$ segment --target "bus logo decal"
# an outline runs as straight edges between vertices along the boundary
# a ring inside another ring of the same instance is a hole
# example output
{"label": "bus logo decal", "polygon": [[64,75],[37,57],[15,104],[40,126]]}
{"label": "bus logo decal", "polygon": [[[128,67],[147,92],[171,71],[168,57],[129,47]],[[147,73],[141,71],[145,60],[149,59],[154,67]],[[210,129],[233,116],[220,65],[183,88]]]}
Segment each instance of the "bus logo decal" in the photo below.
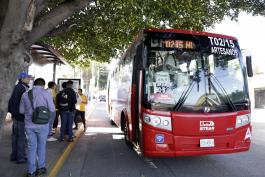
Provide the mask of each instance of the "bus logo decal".
{"label": "bus logo decal", "polygon": [[164,135],[162,134],[156,134],[155,138],[155,142],[158,143],[164,143]]}
{"label": "bus logo decal", "polygon": [[215,129],[215,123],[212,121],[200,121],[200,131],[214,131]]}

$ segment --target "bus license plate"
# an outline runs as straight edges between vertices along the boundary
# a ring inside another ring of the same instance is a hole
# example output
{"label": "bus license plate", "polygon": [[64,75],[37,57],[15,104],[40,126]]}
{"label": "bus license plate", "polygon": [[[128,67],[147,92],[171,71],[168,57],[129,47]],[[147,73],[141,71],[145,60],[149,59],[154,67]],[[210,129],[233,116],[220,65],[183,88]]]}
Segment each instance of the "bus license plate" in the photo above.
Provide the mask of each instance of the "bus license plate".
{"label": "bus license plate", "polygon": [[214,141],[214,139],[200,139],[200,147],[214,147],[215,146]]}

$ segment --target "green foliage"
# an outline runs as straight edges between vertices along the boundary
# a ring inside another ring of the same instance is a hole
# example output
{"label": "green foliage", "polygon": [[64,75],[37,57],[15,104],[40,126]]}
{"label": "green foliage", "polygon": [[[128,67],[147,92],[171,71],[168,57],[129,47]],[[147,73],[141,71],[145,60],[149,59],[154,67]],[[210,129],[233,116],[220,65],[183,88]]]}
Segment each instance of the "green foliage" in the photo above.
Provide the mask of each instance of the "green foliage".
{"label": "green foliage", "polygon": [[[237,19],[239,12],[244,11],[257,15],[265,15],[265,6],[262,1],[254,0],[235,0],[233,1],[221,0],[149,0],[98,0],[94,3],[62,22],[61,29],[68,23],[67,30],[55,36],[46,36],[43,41],[55,47],[66,58],[68,62],[82,66],[87,66],[90,60],[96,60],[101,62],[105,62],[116,56],[125,49],[128,44],[132,41],[134,36],[143,28],[160,28],[162,21],[167,27],[196,30],[204,30],[222,20],[225,15],[233,19]],[[50,10],[65,1],[59,0],[49,6]],[[42,15],[50,12],[46,8]]]}

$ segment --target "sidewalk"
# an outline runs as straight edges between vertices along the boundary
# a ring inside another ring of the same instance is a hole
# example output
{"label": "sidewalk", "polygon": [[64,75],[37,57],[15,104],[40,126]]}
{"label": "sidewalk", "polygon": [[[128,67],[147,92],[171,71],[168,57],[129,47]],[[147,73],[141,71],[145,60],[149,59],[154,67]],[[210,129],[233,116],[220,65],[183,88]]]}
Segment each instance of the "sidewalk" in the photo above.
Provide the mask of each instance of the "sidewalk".
{"label": "sidewalk", "polygon": [[[0,177],[25,177],[27,172],[27,164],[16,164],[16,163],[9,160],[11,152],[11,143],[12,125],[12,121],[10,116],[7,116],[6,121],[5,119],[4,127],[2,131],[2,139],[0,145]],[[68,155],[67,155],[75,145],[79,138],[83,133],[83,126],[79,124],[79,130],[73,130],[73,132],[76,136],[75,141],[70,143],[66,141],[60,142],[59,141],[47,142],[46,149],[46,161],[47,175],[42,175],[42,177],[46,176],[51,175],[51,177],[56,174],[57,170],[60,170],[60,167]],[[94,104],[96,103],[88,103],[86,113],[86,118],[88,118],[93,110],[94,108]],[[60,137],[59,136],[60,131],[60,127],[58,127],[54,136],[56,138]],[[59,124],[60,126],[60,122],[59,120]]]}
{"label": "sidewalk", "polygon": [[[27,172],[27,164],[16,164],[16,163],[9,160],[11,152],[11,138],[12,126],[12,122],[10,118],[6,118],[8,119],[5,121],[3,133],[2,137],[2,141],[0,145],[0,177],[25,177]],[[56,141],[52,141],[54,142],[47,142],[46,149],[46,167],[48,171],[47,175],[52,170],[55,164],[69,144],[70,143],[66,141],[62,142]],[[54,137],[58,139],[60,127],[59,129],[58,127],[56,133]],[[42,175],[43,177],[46,175]]]}

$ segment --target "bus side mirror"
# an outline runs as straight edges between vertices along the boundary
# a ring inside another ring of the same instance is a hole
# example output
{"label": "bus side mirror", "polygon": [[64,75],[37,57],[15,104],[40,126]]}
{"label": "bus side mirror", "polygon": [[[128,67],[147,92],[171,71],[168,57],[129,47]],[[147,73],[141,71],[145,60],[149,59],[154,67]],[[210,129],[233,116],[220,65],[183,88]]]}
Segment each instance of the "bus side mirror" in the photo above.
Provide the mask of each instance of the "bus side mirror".
{"label": "bus side mirror", "polygon": [[147,53],[146,49],[147,50],[144,44],[145,43],[141,43],[141,44],[137,46],[136,55],[135,59],[136,65],[137,70],[142,70],[146,68],[147,58]]}
{"label": "bus side mirror", "polygon": [[246,63],[247,73],[248,77],[253,77],[252,61],[252,60],[251,56],[246,56]]}

